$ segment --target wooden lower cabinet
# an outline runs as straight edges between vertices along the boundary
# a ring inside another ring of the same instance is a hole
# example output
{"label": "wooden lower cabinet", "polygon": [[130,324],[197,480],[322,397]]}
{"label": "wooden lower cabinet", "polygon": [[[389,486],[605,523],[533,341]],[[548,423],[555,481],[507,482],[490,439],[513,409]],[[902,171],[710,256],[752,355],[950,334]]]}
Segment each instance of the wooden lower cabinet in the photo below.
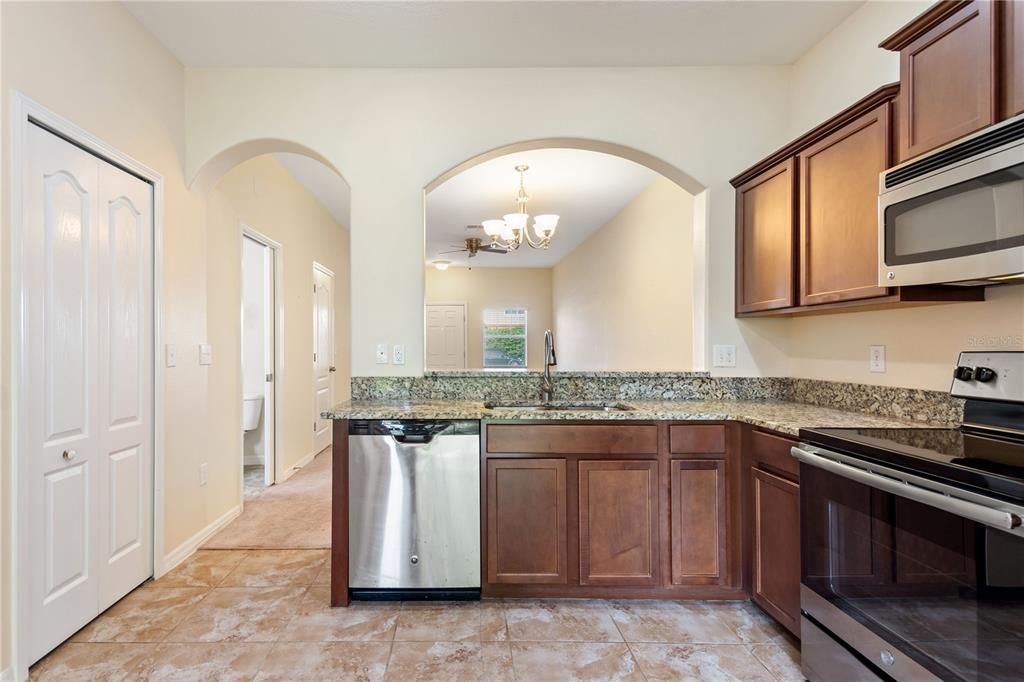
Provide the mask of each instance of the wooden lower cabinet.
{"label": "wooden lower cabinet", "polygon": [[752,470],[753,543],[752,599],[794,634],[800,636],[800,521],[799,484],[755,467]]}
{"label": "wooden lower cabinet", "polygon": [[658,584],[658,461],[652,460],[610,461],[604,460],[583,460],[578,462],[580,585],[646,586]]}
{"label": "wooden lower cabinet", "polygon": [[565,584],[567,579],[566,461],[562,459],[488,459],[486,470],[486,526],[487,530],[486,577],[489,583],[546,583]]}
{"label": "wooden lower cabinet", "polygon": [[678,585],[698,585],[719,584],[726,576],[727,554],[727,524],[726,461],[719,459],[671,460],[670,492],[672,552],[672,583]]}

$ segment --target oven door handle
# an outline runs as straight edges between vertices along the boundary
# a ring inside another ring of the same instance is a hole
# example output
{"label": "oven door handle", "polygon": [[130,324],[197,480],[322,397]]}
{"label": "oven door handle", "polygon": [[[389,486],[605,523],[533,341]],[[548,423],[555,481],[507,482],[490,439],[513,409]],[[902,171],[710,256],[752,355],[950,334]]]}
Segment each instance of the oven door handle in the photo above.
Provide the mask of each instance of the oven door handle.
{"label": "oven door handle", "polygon": [[1003,530],[1013,530],[1022,526],[1022,519],[1016,514],[985,506],[898,480],[883,476],[821,456],[797,447],[792,447],[791,452],[792,456],[804,463],[830,472],[837,475],[892,494],[943,510],[987,526]]}

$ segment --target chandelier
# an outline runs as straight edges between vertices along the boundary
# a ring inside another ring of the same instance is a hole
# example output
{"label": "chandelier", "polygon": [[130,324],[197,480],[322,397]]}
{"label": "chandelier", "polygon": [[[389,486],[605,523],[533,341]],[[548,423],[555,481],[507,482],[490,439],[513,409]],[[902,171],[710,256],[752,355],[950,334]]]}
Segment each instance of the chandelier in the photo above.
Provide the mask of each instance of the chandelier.
{"label": "chandelier", "polygon": [[485,220],[481,224],[485,232],[490,238],[492,244],[509,251],[516,251],[524,242],[534,249],[548,249],[557,227],[559,216],[554,214],[544,214],[535,216],[532,228],[537,241],[531,237],[527,228],[530,217],[527,212],[527,204],[530,198],[525,189],[525,173],[529,168],[528,164],[514,166],[520,177],[519,189],[516,198],[517,212],[504,215],[502,219]]}

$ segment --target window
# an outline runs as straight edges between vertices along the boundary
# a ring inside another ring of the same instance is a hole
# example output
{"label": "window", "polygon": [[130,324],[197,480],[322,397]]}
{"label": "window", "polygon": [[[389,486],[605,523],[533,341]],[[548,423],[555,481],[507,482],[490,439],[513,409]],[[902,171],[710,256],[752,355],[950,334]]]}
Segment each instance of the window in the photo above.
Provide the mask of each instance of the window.
{"label": "window", "polygon": [[527,310],[520,307],[496,310],[485,310],[483,324],[483,364],[485,368],[525,368],[527,364]]}

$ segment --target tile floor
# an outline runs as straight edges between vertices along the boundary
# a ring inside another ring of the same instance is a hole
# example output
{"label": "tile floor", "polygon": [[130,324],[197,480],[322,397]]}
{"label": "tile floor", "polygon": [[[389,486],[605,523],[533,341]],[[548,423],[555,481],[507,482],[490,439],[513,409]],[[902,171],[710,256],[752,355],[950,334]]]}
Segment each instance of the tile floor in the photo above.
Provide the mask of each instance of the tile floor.
{"label": "tile floor", "polygon": [[139,587],[31,669],[31,680],[488,680],[801,680],[798,650],[789,636],[758,610],[745,602],[607,601],[599,600],[487,600],[480,602],[358,603],[347,609],[329,608],[329,567],[326,550],[204,550],[162,578]]}
{"label": "tile floor", "polygon": [[243,468],[243,486],[245,498],[249,499],[257,497],[266,490],[264,465],[245,465]]}

